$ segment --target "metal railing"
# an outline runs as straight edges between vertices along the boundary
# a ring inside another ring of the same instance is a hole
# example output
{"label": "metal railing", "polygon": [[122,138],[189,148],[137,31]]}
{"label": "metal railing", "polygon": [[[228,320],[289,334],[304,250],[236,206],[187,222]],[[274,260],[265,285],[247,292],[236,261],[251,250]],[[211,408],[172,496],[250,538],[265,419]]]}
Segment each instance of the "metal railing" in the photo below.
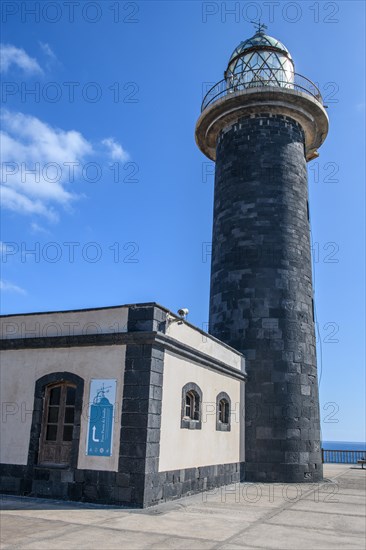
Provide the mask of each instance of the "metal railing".
{"label": "metal railing", "polygon": [[210,105],[223,97],[243,91],[247,89],[251,89],[267,87],[272,87],[300,91],[309,94],[322,104],[323,102],[320,91],[314,83],[305,77],[297,73],[293,73],[294,81],[292,82],[283,79],[285,73],[282,70],[276,74],[276,70],[272,70],[270,77],[266,78],[249,70],[222,80],[215,84],[205,95],[201,107],[201,112]]}
{"label": "metal railing", "polygon": [[352,464],[356,464],[358,460],[366,459],[366,451],[344,450],[332,450],[322,449],[322,463],[337,463]]}

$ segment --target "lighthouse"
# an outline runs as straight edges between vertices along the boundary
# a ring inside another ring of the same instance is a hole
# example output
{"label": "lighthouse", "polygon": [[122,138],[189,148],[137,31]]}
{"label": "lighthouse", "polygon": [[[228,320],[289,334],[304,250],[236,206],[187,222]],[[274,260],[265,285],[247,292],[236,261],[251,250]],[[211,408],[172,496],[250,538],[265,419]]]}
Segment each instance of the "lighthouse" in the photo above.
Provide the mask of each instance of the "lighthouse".
{"label": "lighthouse", "polygon": [[319,89],[307,77],[297,74],[292,56],[283,43],[267,34],[265,26],[258,23],[257,33],[237,46],[230,58],[222,80],[209,91],[203,101],[195,132],[197,145],[204,154],[215,163],[215,176],[209,324],[210,334],[245,354],[248,376],[245,399],[245,477],[247,481],[298,482],[318,481],[322,479],[321,445],[317,372],[308,193],[307,163],[318,156],[318,150],[328,134],[328,118]]}

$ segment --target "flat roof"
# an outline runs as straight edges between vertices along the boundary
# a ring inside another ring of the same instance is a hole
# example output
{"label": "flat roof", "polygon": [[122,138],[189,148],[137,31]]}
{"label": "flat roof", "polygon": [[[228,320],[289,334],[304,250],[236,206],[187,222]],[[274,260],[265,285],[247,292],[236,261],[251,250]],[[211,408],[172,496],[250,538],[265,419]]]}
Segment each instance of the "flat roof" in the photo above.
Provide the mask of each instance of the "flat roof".
{"label": "flat roof", "polygon": [[[61,314],[93,311],[110,310],[122,308],[145,307],[157,307],[168,313],[179,320],[181,318],[177,313],[173,312],[168,308],[156,302],[143,302],[141,303],[133,303],[110,306],[105,306],[88,308],[57,310],[44,311],[21,313],[4,314],[0,315],[0,319],[5,318],[54,314]],[[184,323],[191,328],[199,332],[203,335],[215,341],[224,347],[240,356],[245,357],[242,353],[214,336],[186,320],[184,318]]]}

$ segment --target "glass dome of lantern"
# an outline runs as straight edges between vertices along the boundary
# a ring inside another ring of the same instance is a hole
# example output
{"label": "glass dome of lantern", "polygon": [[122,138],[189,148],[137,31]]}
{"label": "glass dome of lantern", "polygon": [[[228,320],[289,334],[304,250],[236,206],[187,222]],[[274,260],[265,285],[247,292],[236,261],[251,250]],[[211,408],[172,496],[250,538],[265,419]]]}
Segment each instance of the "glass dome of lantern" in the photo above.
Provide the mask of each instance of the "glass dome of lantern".
{"label": "glass dome of lantern", "polygon": [[291,55],[285,46],[279,41],[263,32],[265,25],[259,23],[257,31],[254,36],[240,43],[231,56],[226,70],[224,75],[228,89],[235,90],[259,86],[274,86],[288,88],[293,88],[294,78],[294,64]]}

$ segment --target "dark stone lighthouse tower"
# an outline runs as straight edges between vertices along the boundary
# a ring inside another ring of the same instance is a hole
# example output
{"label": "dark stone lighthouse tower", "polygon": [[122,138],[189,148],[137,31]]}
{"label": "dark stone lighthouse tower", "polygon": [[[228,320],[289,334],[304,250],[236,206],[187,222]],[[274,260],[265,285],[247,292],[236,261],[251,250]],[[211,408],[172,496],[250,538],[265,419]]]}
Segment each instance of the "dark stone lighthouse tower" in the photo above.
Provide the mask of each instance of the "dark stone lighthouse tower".
{"label": "dark stone lighthouse tower", "polygon": [[264,33],[260,24],[258,32],[236,48],[229,61],[224,80],[212,88],[203,101],[202,112],[196,127],[196,141],[202,152],[216,162],[210,304],[210,333],[244,353],[247,360],[248,381],[246,385],[246,481],[316,482],[322,479],[319,408],[317,377],[309,223],[308,192],[306,162],[318,156],[317,149],[325,140],[328,129],[328,118],[318,89],[306,78],[296,74],[290,53],[282,43]]}

